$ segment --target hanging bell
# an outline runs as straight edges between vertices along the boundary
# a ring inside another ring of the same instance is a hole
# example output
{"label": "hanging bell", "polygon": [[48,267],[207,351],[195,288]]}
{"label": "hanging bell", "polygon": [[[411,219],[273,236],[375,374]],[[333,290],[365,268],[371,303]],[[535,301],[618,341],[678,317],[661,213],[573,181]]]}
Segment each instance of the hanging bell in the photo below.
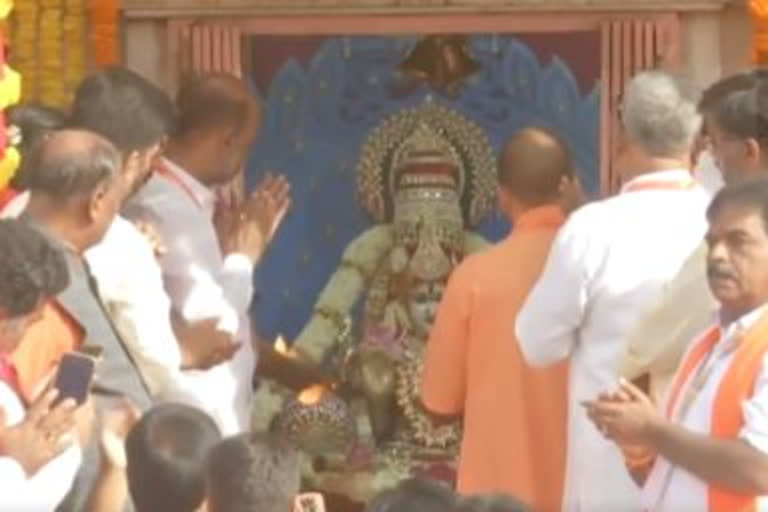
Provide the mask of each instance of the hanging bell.
{"label": "hanging bell", "polygon": [[480,64],[473,59],[470,54],[467,35],[430,35],[418,42],[399,66],[399,70],[407,76],[425,83],[437,91],[450,96],[456,96],[460,90],[461,86],[466,79],[480,70]]}

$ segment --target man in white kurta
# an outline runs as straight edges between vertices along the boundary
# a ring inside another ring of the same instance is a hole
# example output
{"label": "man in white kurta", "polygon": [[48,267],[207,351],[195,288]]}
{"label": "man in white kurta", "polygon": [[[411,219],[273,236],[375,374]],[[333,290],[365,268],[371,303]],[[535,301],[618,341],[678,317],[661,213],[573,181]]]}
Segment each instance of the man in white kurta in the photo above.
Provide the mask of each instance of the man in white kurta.
{"label": "man in white kurta", "polygon": [[523,355],[533,366],[549,366],[565,359],[570,359],[568,449],[564,511],[632,511],[641,509],[639,491],[625,470],[622,457],[616,447],[604,440],[587,418],[580,404],[618,381],[617,369],[623,341],[640,316],[650,305],[666,282],[673,277],[684,260],[700,242],[706,230],[705,211],[709,196],[693,180],[687,167],[691,144],[699,125],[694,100],[676,80],[660,72],[647,72],[635,77],[624,94],[623,123],[627,145],[623,154],[628,180],[616,197],[590,204],[573,213],[556,238],[541,277],[517,317],[516,332]]}
{"label": "man in white kurta", "polygon": [[216,420],[224,435],[231,435],[247,430],[250,425],[250,407],[252,379],[256,361],[250,339],[250,325],[248,312],[253,293],[253,261],[242,253],[222,254],[213,221],[216,198],[215,193],[173,162],[167,160],[163,163],[165,171],[176,178],[156,174],[130,202],[126,210],[129,216],[149,220],[163,239],[166,251],[160,260],[165,286],[174,308],[187,320],[191,322],[219,317],[219,328],[232,334],[241,347],[231,360],[204,371],[187,371],[185,386],[197,403]]}
{"label": "man in white kurta", "polygon": [[[620,374],[631,381],[646,374],[650,375],[651,395],[659,403],[687,346],[696,335],[711,324],[719,307],[707,285],[705,275],[706,245],[702,242],[684,263],[677,275],[664,289],[628,336],[625,351],[620,362]],[[710,146],[700,154],[694,177],[713,197],[725,182],[764,172],[766,166],[761,132],[760,109],[745,96],[759,83],[754,73],[741,73],[724,78],[710,86],[704,93],[699,105],[704,124],[703,129]],[[718,162],[723,162],[728,172],[727,176],[722,175]],[[751,151],[744,151],[749,146]]]}

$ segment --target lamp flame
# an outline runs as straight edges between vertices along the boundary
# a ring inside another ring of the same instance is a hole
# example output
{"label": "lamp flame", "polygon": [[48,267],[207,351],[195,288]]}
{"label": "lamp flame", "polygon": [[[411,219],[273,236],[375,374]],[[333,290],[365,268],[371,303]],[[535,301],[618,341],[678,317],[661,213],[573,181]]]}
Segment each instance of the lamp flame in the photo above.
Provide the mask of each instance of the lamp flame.
{"label": "lamp flame", "polygon": [[303,405],[309,406],[319,403],[328,391],[326,387],[322,385],[317,384],[308,387],[301,391],[296,399]]}

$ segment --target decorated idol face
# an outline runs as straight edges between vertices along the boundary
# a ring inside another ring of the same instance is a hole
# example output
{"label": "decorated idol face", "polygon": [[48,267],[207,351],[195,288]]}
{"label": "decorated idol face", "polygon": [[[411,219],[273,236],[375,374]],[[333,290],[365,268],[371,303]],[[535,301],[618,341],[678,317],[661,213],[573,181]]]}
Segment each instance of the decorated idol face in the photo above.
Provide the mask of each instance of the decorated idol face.
{"label": "decorated idol face", "polygon": [[441,300],[445,285],[443,280],[437,281],[424,281],[416,283],[411,288],[408,293],[407,302],[408,311],[414,333],[421,337],[427,337],[433,323]]}
{"label": "decorated idol face", "polygon": [[451,190],[425,188],[401,191],[396,198],[394,220],[396,245],[405,249],[408,256],[408,269],[410,274],[423,281],[431,281],[446,278],[459,258],[463,248],[464,234],[463,221],[457,195]]}

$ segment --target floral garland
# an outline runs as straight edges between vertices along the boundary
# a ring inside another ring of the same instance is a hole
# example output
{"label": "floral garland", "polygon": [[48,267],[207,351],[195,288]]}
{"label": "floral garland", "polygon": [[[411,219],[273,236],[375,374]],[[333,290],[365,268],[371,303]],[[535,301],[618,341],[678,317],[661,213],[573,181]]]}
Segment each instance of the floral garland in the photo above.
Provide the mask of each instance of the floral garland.
{"label": "floral garland", "polygon": [[[113,3],[109,0],[25,0],[15,7],[13,18],[13,63],[21,72],[25,78],[24,97],[26,101],[39,102],[51,106],[66,107],[70,102],[75,89],[84,76],[89,65],[89,54],[94,52],[89,51],[85,34],[91,29],[88,25],[91,4],[99,5]],[[102,44],[100,40],[94,44]]]}
{"label": "floral garland", "polygon": [[[5,33],[3,33],[3,44],[0,50],[0,109],[4,109],[20,101],[21,83],[20,75],[14,71],[5,64]],[[0,123],[0,192],[5,190],[9,181],[13,176],[19,164],[19,154],[15,147],[9,146],[8,137],[4,116]],[[13,7],[13,0],[0,0],[0,20],[5,20]]]}
{"label": "floral garland", "polygon": [[749,7],[753,18],[754,30],[752,50],[752,55],[753,63],[757,65],[763,65],[768,64],[768,0],[750,0]]}
{"label": "floral garland", "polygon": [[119,64],[120,60],[119,31],[120,13],[118,0],[90,0],[89,9],[91,58],[95,66],[100,68],[113,66]]}

